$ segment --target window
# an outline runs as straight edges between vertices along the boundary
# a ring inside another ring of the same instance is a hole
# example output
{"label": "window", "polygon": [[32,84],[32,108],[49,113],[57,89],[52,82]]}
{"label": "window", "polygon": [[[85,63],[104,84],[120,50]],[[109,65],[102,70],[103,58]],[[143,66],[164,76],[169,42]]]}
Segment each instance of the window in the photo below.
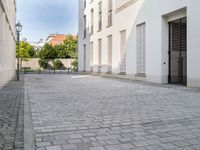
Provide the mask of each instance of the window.
{"label": "window", "polygon": [[112,35],[108,36],[108,72],[111,72],[112,70]]}
{"label": "window", "polygon": [[111,26],[112,24],[112,15],[113,17],[112,12],[113,4],[112,0],[108,0],[108,26]]}
{"label": "window", "polygon": [[86,31],[87,33],[86,29],[87,31],[86,26],[86,15],[84,15],[84,40],[86,37]]}
{"label": "window", "polygon": [[137,26],[137,74],[140,75],[145,75],[145,23],[138,25]]}
{"label": "window", "polygon": [[102,51],[101,53],[102,49],[102,40],[100,38],[98,41],[98,64],[100,67],[102,63],[101,59]]}
{"label": "window", "polygon": [[93,34],[94,30],[94,9],[91,9],[91,36]]}
{"label": "window", "polygon": [[93,64],[93,42],[91,42],[90,45],[90,65],[92,68]]}
{"label": "window", "polygon": [[126,30],[124,30],[120,32],[120,73],[125,74],[126,72]]}
{"label": "window", "polygon": [[98,31],[101,31],[102,29],[102,2],[99,3],[99,7],[98,20]]}
{"label": "window", "polygon": [[83,70],[85,73],[86,69],[86,45],[85,44],[83,45],[84,49],[83,54],[84,52],[83,56],[84,54],[84,57],[83,60],[84,58],[83,63]]}
{"label": "window", "polygon": [[86,7],[86,0],[84,0],[84,10]]}

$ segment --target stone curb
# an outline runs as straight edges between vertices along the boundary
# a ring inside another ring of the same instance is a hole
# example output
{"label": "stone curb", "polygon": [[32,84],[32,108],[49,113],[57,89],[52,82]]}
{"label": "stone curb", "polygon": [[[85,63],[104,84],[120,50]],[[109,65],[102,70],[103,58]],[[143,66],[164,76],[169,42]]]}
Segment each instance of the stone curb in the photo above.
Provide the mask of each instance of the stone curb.
{"label": "stone curb", "polygon": [[30,106],[29,103],[28,92],[26,88],[26,83],[25,81],[24,95],[25,93],[24,98],[25,98],[24,101],[24,150],[35,150],[35,144],[34,137],[33,128],[31,116]]}

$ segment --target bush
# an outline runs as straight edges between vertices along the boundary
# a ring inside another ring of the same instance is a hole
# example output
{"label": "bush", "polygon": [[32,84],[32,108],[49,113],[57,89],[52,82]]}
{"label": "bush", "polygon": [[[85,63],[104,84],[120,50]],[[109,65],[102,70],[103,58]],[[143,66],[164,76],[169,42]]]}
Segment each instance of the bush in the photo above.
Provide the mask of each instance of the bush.
{"label": "bush", "polygon": [[39,64],[41,68],[46,69],[47,69],[49,65],[47,60],[43,59],[41,59],[38,61],[38,65]]}
{"label": "bush", "polygon": [[54,50],[53,46],[47,43],[48,44],[45,44],[41,51],[39,53],[39,58],[44,59],[53,59],[57,57],[56,51]]}
{"label": "bush", "polygon": [[64,66],[61,60],[56,60],[53,62],[53,66],[55,70],[59,70],[64,69]]}
{"label": "bush", "polygon": [[78,60],[77,59],[73,61],[72,64],[73,68],[72,69],[76,71],[78,70]]}

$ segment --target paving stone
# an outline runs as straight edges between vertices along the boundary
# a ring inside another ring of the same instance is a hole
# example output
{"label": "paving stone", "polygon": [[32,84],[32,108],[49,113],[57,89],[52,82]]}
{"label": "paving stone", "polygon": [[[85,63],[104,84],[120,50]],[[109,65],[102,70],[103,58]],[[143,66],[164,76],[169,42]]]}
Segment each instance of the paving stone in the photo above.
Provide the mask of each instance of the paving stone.
{"label": "paving stone", "polygon": [[48,146],[50,147],[46,147],[46,150],[62,150],[61,146]]}
{"label": "paving stone", "polygon": [[173,142],[174,144],[180,147],[189,146],[190,144],[185,141],[176,141],[178,142]]}
{"label": "paving stone", "polygon": [[37,147],[43,147],[50,146],[52,144],[49,142],[37,142],[36,146],[37,144]]}
{"label": "paving stone", "polygon": [[23,76],[21,76],[21,81],[17,82],[18,81],[12,81],[8,83],[5,87],[1,88],[0,89],[0,150],[17,149],[23,149],[23,130],[24,110],[24,85]]}
{"label": "paving stone", "polygon": [[71,144],[79,143],[82,143],[82,140],[80,139],[71,139],[73,140],[69,140],[67,141]]}
{"label": "paving stone", "polygon": [[42,75],[30,74],[32,75],[26,75],[25,80],[28,94],[30,101],[30,105],[35,136],[37,144],[47,142],[40,145],[40,148],[47,147],[55,147],[61,145],[63,150],[88,150],[96,148],[110,150],[124,150],[129,149],[139,150],[185,149],[200,149],[199,142],[200,134],[199,128],[200,124],[200,90],[173,85],[145,83],[147,82],[131,81],[105,78],[94,76],[86,76],[81,78],[77,75],[50,75],[46,74]]}
{"label": "paving stone", "polygon": [[91,147],[93,148],[89,148],[89,150],[105,150],[105,148],[101,147]]}
{"label": "paving stone", "polygon": [[121,149],[120,145],[108,145],[110,146],[106,146],[106,150],[121,150]]}
{"label": "paving stone", "polygon": [[65,144],[67,145],[62,145],[62,148],[65,150],[74,150],[78,148],[78,146],[74,144]]}
{"label": "paving stone", "polygon": [[70,135],[68,136],[72,139],[76,139],[81,138],[83,137],[79,134],[72,134],[74,135]]}
{"label": "paving stone", "polygon": [[144,141],[136,141],[138,142],[133,142],[133,143],[136,147],[140,147],[150,145],[146,142]]}

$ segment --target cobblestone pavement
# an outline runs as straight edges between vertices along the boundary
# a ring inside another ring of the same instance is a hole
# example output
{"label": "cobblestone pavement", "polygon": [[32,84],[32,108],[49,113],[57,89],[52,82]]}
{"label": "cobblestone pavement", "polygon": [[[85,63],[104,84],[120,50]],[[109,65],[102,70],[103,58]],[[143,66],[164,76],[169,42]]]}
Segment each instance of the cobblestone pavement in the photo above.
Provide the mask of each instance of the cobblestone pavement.
{"label": "cobblestone pavement", "polygon": [[23,105],[24,87],[24,83],[23,81],[19,82],[15,81],[11,81],[8,85],[1,89],[0,90],[0,150],[14,150],[12,149],[19,150],[23,150]]}
{"label": "cobblestone pavement", "polygon": [[104,78],[92,76],[62,75],[26,75],[27,90],[30,103],[36,146],[37,150],[133,150],[191,150],[200,150],[200,91],[197,89],[190,89],[179,86],[154,84]]}

